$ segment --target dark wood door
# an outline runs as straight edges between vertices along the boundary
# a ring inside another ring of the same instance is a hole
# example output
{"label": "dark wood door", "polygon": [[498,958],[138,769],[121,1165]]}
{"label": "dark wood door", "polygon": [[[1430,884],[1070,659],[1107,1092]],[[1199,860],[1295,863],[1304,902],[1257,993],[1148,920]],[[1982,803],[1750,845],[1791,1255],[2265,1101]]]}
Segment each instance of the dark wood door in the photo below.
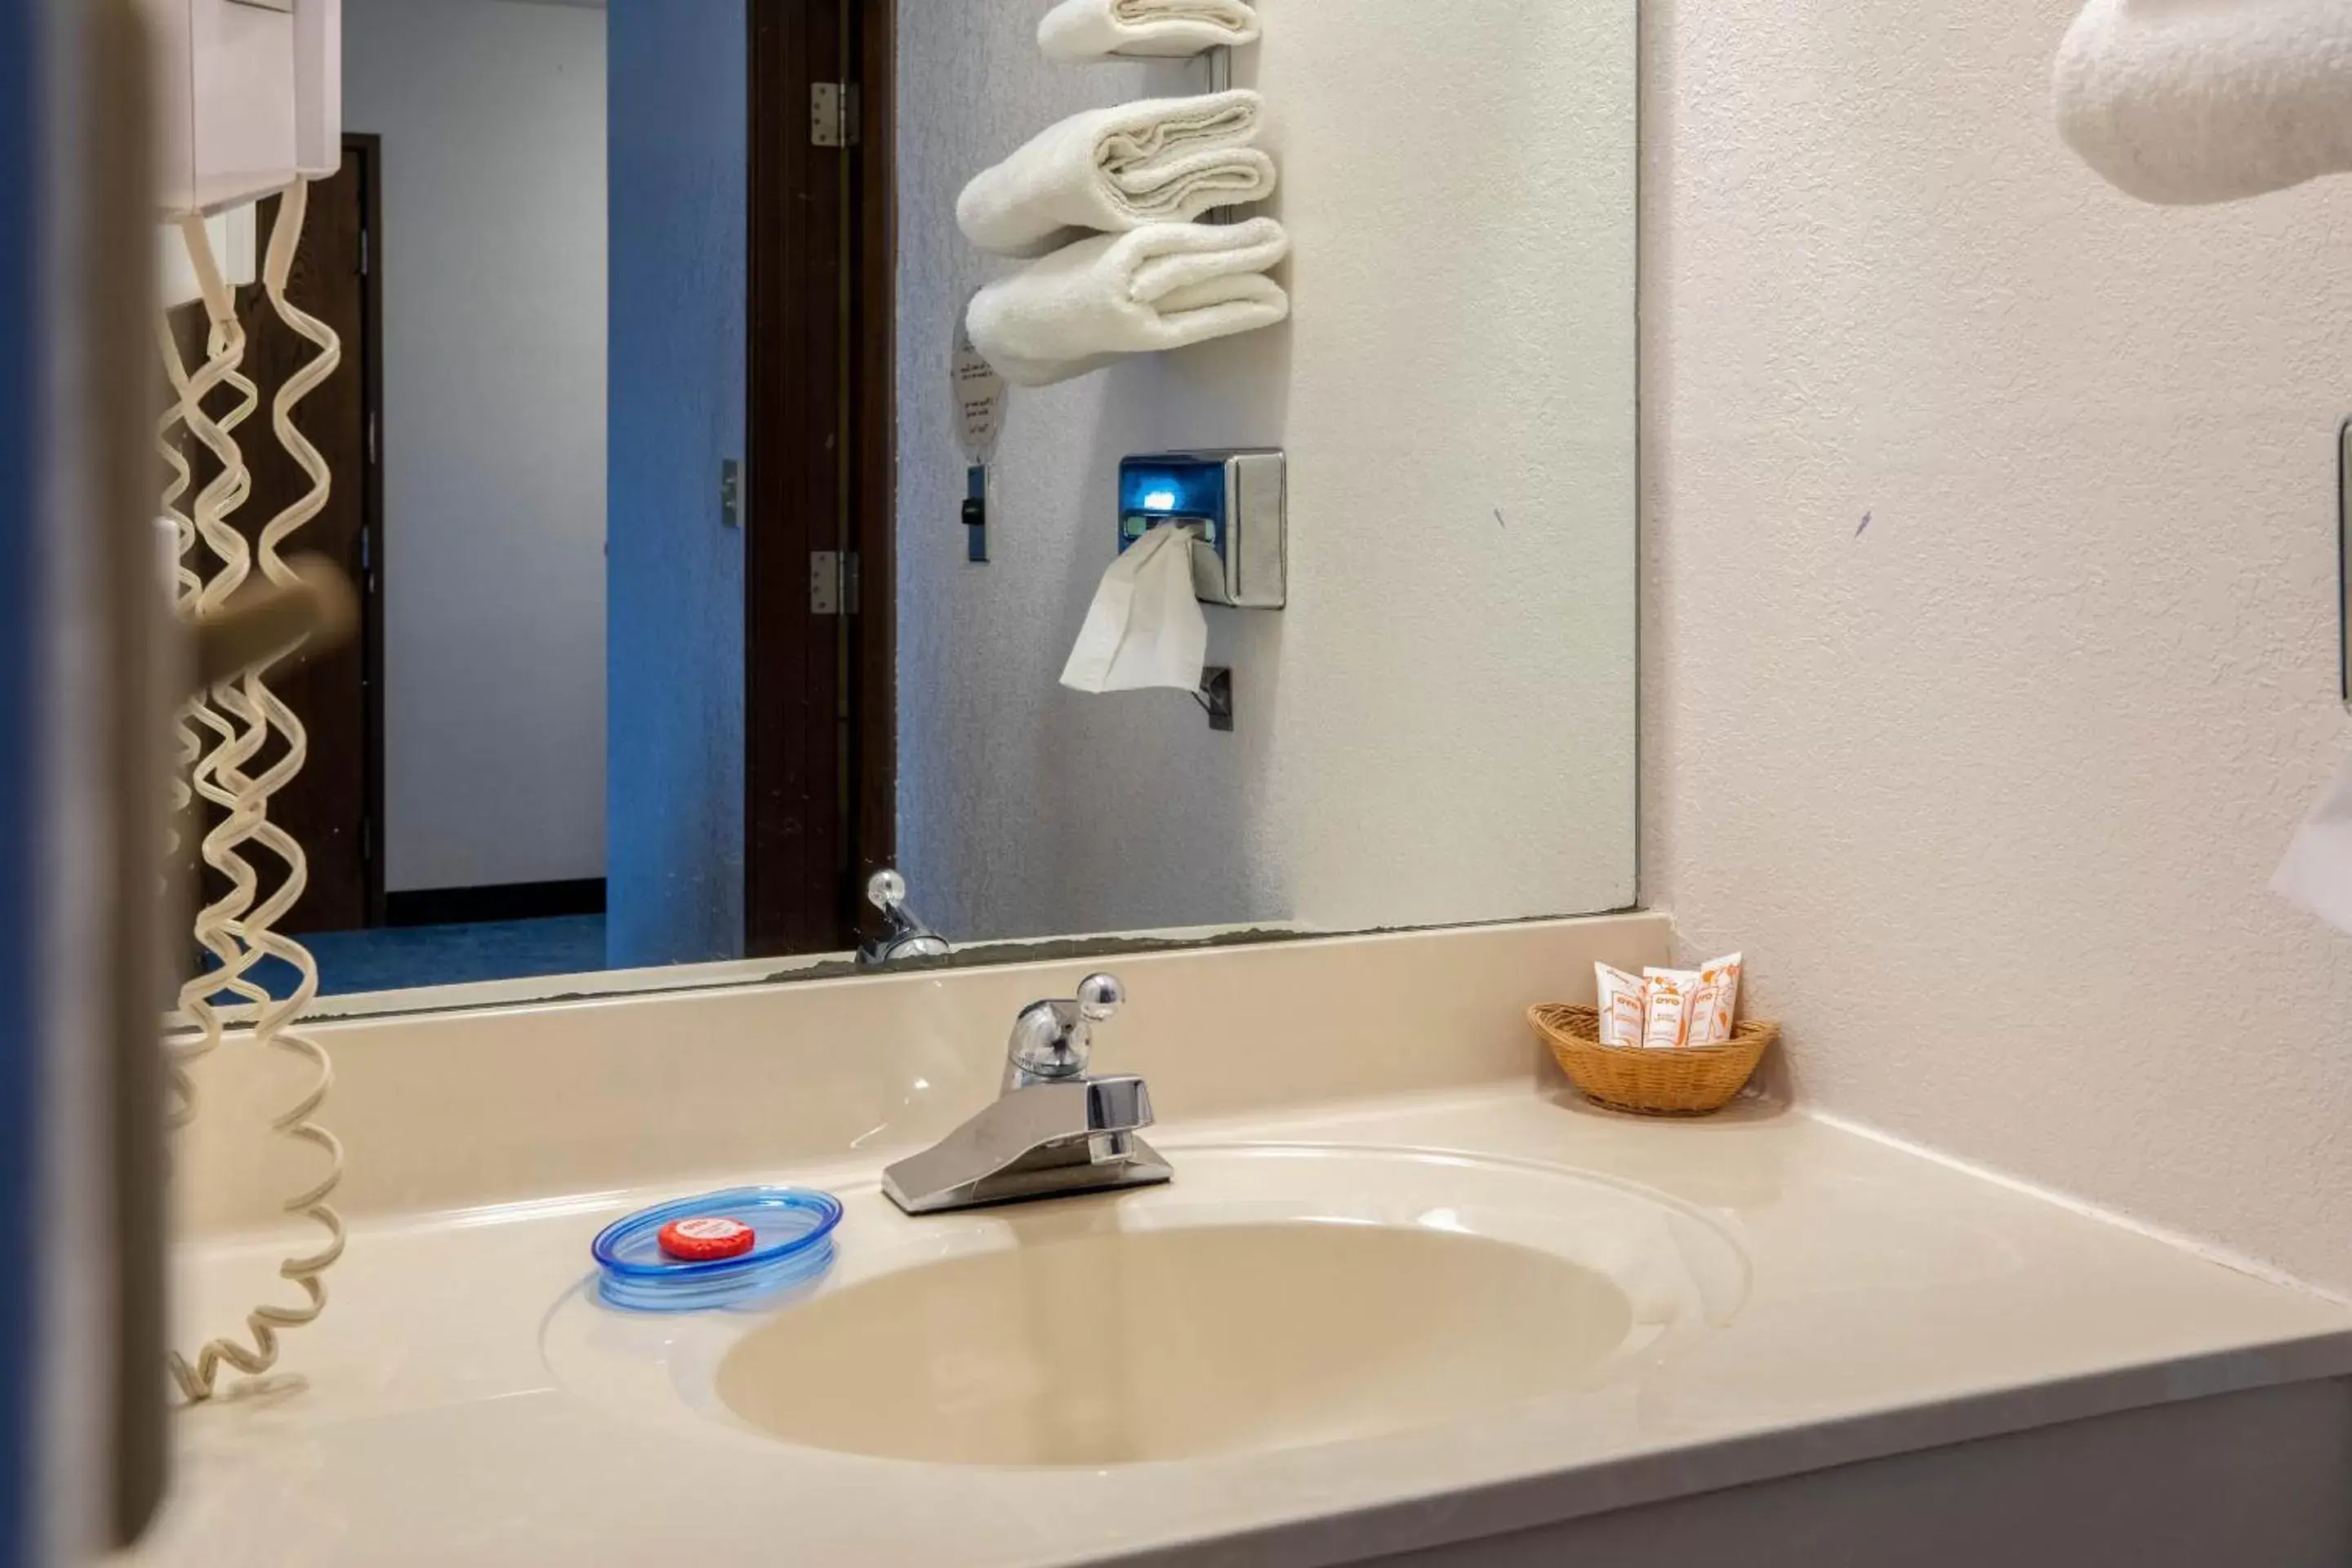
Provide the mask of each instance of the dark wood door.
{"label": "dark wood door", "polygon": [[[857,939],[864,874],[890,857],[895,824],[895,712],[890,672],[895,572],[890,551],[892,321],[890,0],[751,0],[746,679],[746,952],[760,956],[839,950]],[[847,86],[838,135],[813,131],[812,104],[820,89]]]}
{"label": "dark wood door", "polygon": [[[371,440],[376,404],[376,140],[354,137],[337,176],[315,184],[287,294],[292,303],[326,323],[341,340],[340,368],[297,405],[295,422],[329,464],[332,487],[326,509],[281,544],[280,553],[318,552],[339,563],[362,589],[362,635],[340,649],[317,657],[298,657],[268,672],[268,684],[308,731],[308,755],[302,770],[271,802],[270,817],[303,845],[308,865],[307,891],[278,929],[291,934],[362,928],[382,923],[381,762],[380,432]],[[269,521],[305,493],[310,481],[274,437],[269,413],[278,390],[319,351],[281,321],[258,284],[237,291],[238,314],[248,336],[243,371],[256,384],[261,403],[236,435],[253,481],[250,498],[229,520],[250,542]],[[192,367],[203,360],[204,312],[197,305],[174,312],[173,327],[184,359]],[[265,255],[282,205],[272,197],[259,213],[259,252]],[[199,485],[210,478],[210,454],[185,441]],[[284,755],[283,740],[276,737],[249,771],[257,773]],[[224,883],[207,868],[205,897],[218,897]],[[225,389],[210,404],[216,415],[233,404]],[[277,885],[277,868],[264,866],[264,890]]]}

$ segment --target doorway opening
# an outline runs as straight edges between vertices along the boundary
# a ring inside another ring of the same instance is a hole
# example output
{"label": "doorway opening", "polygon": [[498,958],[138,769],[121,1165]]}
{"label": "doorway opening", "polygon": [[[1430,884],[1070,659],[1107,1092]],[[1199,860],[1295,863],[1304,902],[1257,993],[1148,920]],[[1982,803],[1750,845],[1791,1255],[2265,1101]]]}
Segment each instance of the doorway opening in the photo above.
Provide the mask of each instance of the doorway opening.
{"label": "doorway opening", "polygon": [[[894,0],[608,0],[599,8],[479,0],[345,0],[347,155],[339,175],[317,184],[289,295],[342,336],[345,361],[298,414],[335,475],[331,509],[293,542],[331,555],[363,590],[364,634],[352,647],[270,678],[311,735],[310,763],[272,808],[310,855],[310,889],[283,929],[312,949],[326,995],[845,951],[867,931],[862,887],[896,851]],[[242,301],[261,408],[304,359],[257,288]],[[257,531],[300,479],[267,437],[246,443],[257,487],[237,521]],[[194,311],[173,321],[192,356],[204,328]],[[279,994],[292,974],[253,973]]]}
{"label": "doorway opening", "polygon": [[[341,648],[289,662],[271,672],[271,689],[304,722],[310,748],[306,766],[271,800],[271,814],[306,849],[306,890],[277,929],[297,937],[365,929],[384,921],[383,634],[383,520],[381,451],[382,297],[376,264],[381,226],[381,138],[357,133],[345,137],[340,174],[314,184],[288,292],[339,336],[343,364],[302,402],[298,422],[338,479],[324,507],[285,548],[325,556],[343,570],[359,591],[359,634]],[[280,320],[257,282],[236,289],[236,311],[248,341],[242,371],[255,384],[257,429],[277,392],[317,351]],[[248,434],[240,448],[253,481],[248,500],[226,519],[252,546],[264,525],[310,489],[310,479],[278,442]],[[205,360],[207,321],[200,302],[171,310],[166,319],[184,364]],[[190,469],[192,493],[220,472],[213,453],[182,428],[174,439]],[[266,254],[281,212],[274,196],[255,213],[253,254]],[[252,975],[278,994],[293,984],[291,969],[264,959]],[[203,864],[198,896],[210,902],[228,889],[220,871]],[[283,737],[275,735],[247,771],[265,771],[285,753]],[[207,805],[203,827],[217,826],[221,808]]]}

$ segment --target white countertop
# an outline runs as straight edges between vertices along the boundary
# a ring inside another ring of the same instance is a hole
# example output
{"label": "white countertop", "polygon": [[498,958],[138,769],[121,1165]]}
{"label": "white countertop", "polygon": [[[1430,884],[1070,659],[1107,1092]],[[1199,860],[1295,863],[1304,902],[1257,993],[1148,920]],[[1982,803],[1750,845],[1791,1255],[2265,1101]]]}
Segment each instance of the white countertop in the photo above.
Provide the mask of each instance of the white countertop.
{"label": "white countertop", "polygon": [[[330,1279],[333,1299],[320,1323],[290,1337],[282,1384],[182,1415],[175,1497],[137,1564],[929,1564],[1009,1568],[1118,1562],[1303,1565],[1344,1563],[2067,1420],[2352,1371],[2352,1309],[2231,1271],[2186,1251],[1795,1113],[1752,1110],[1702,1122],[1648,1122],[1591,1111],[1566,1096],[1499,1089],[1232,1122],[1163,1125],[1153,1140],[1181,1171],[1187,1142],[1256,1138],[1434,1148],[1554,1163],[1651,1186],[1719,1218],[1748,1252],[1753,1289],[1736,1320],[1626,1383],[1611,1401],[1528,1405],[1486,1420],[1320,1448],[1098,1472],[927,1468],[800,1449],[715,1424],[636,1423],[563,1385],[541,1348],[543,1324],[588,1271],[588,1240],[608,1219],[677,1188],[362,1224]],[[241,1313],[277,1253],[260,1243],[217,1243],[184,1256],[181,1318],[216,1327]],[[872,1183],[881,1155],[862,1165],[713,1173],[713,1182]],[[896,1215],[853,1203],[842,1247]]]}

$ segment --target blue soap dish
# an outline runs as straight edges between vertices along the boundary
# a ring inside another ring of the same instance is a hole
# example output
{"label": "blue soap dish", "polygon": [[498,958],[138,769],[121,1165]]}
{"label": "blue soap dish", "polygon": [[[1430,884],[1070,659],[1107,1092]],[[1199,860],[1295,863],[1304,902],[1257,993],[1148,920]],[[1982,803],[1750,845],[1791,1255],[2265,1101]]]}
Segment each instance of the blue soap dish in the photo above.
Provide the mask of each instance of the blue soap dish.
{"label": "blue soap dish", "polygon": [[[598,1295],[607,1305],[629,1311],[677,1313],[750,1307],[823,1277],[835,1259],[834,1234],[844,1214],[840,1202],[828,1194],[804,1189],[761,1187],[732,1190],[665,1204],[618,1220],[597,1236],[591,1248],[599,1271]],[[663,1253],[658,1239],[663,1228],[677,1221],[724,1217],[751,1228],[756,1238],[752,1250],[738,1258],[710,1262],[682,1262]]]}

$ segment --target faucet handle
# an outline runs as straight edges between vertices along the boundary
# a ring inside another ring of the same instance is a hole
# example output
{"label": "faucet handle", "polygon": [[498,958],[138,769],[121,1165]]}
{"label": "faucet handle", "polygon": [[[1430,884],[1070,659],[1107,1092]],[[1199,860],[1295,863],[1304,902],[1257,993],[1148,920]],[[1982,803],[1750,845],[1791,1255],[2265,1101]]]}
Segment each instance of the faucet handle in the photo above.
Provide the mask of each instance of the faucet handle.
{"label": "faucet handle", "polygon": [[908,895],[908,887],[903,876],[894,868],[885,868],[875,873],[867,885],[867,898],[872,906],[887,914],[896,914],[903,910]]}
{"label": "faucet handle", "polygon": [[1149,1087],[1142,1078],[1131,1076],[1091,1080],[1087,1086],[1089,1134],[1127,1134],[1156,1124]]}
{"label": "faucet handle", "polygon": [[1126,993],[1122,983],[1114,976],[1105,973],[1097,973],[1088,977],[1078,985],[1075,1005],[1082,1020],[1088,1024],[1107,1022],[1115,1016],[1126,1002]]}
{"label": "faucet handle", "polygon": [[896,960],[944,957],[953,953],[951,945],[921,921],[907,905],[909,886],[898,870],[886,868],[877,872],[867,883],[867,900],[885,918],[885,928],[879,935],[861,945],[858,957],[861,967],[875,969]]}
{"label": "faucet handle", "polygon": [[1115,1016],[1126,1001],[1124,986],[1115,976],[1097,973],[1081,983],[1076,998],[1032,1003],[1016,1019],[1008,1053],[1008,1089],[1082,1078],[1090,1061],[1092,1027]]}

